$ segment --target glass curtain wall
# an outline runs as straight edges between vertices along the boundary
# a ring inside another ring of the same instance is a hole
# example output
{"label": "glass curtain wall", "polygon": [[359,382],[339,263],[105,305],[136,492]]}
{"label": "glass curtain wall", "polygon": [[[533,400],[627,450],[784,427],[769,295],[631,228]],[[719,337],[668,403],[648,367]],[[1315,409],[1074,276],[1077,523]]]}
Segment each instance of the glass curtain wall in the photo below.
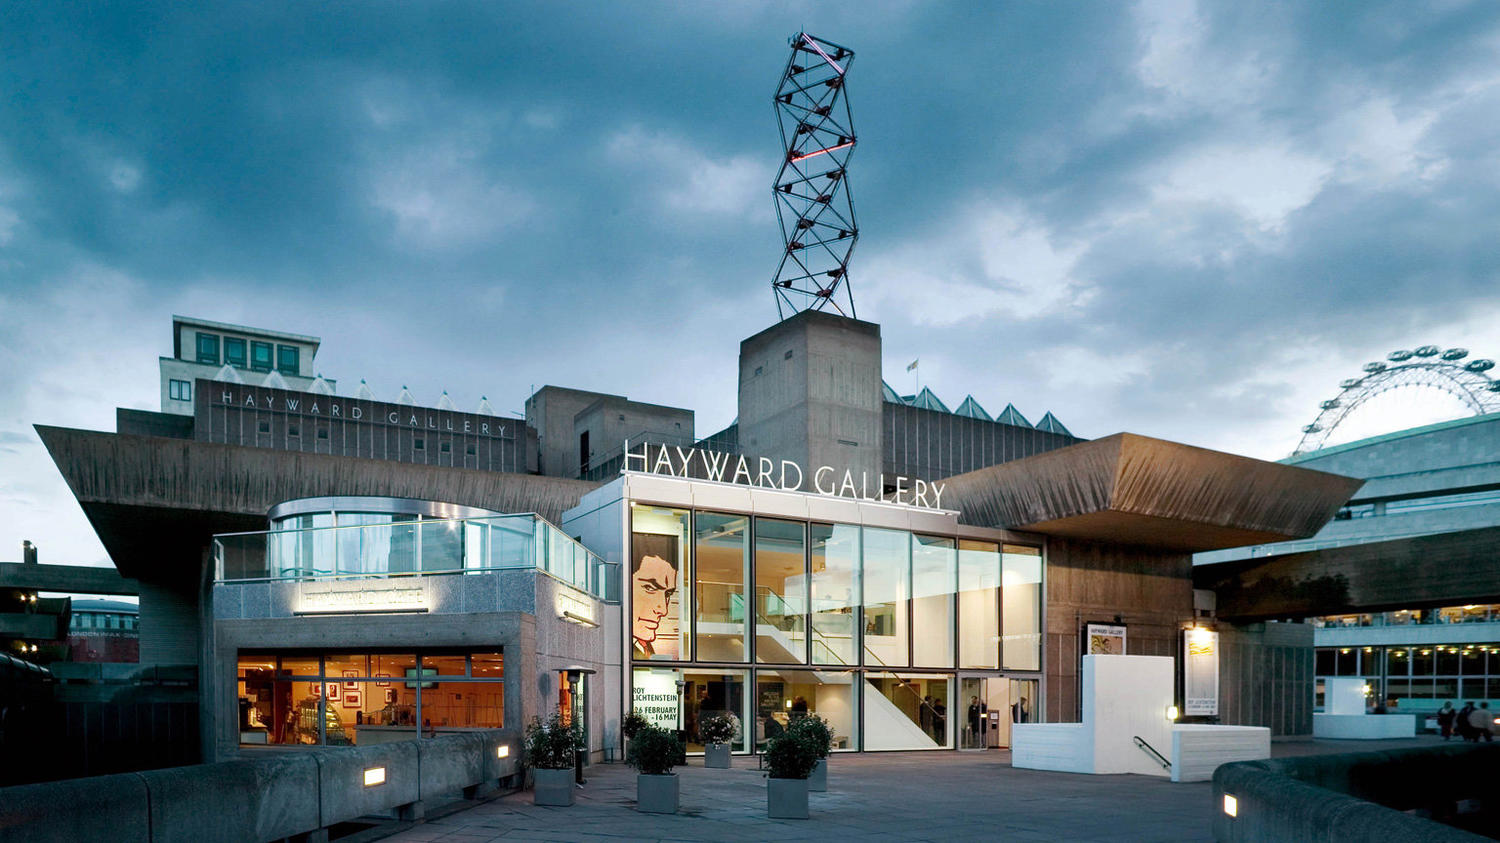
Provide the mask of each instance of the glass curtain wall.
{"label": "glass curtain wall", "polygon": [[755,537],[755,589],[754,598],[755,654],[757,663],[784,664],[806,663],[807,658],[807,621],[806,524],[802,522],[757,518],[754,523]]}
{"label": "glass curtain wall", "polygon": [[858,664],[860,630],[858,619],[861,596],[861,539],[859,526],[836,524],[810,524],[810,576],[812,623],[811,649],[813,664],[848,665]]}
{"label": "glass curtain wall", "polygon": [[[698,723],[709,714],[729,714],[739,725],[735,751],[752,751],[804,714],[821,714],[833,723],[837,749],[895,750],[952,748],[968,728],[967,745],[991,745],[1002,714],[1019,702],[998,691],[1007,680],[998,671],[1040,671],[1043,560],[1040,548],[915,534],[900,530],[632,505],[632,591],[628,609],[634,641],[633,705],[658,726],[684,731],[691,751],[702,751]],[[995,722],[980,729],[966,726],[972,693],[957,699],[955,670],[997,671],[979,678]]]}
{"label": "glass curtain wall", "polygon": [[696,608],[696,658],[700,661],[748,662],[748,611],[746,589],[750,558],[749,516],[698,512],[695,516],[695,565],[697,576],[694,604]]}
{"label": "glass curtain wall", "polygon": [[871,528],[863,528],[863,550],[864,648],[867,664],[889,667],[910,666],[908,619],[908,602],[910,598],[910,534],[902,531]]}
{"label": "glass curtain wall", "polygon": [[645,506],[632,506],[631,587],[630,604],[634,659],[688,660],[690,654],[691,616],[687,608],[688,590],[685,586],[691,579],[688,527],[690,515],[689,511]]}
{"label": "glass curtain wall", "polygon": [[1042,565],[1040,548],[1004,545],[1002,557],[1002,614],[1003,668],[1010,670],[1037,671],[1041,669]]}
{"label": "glass curtain wall", "polygon": [[995,669],[1000,667],[998,642],[994,640],[994,631],[999,629],[1000,583],[1000,546],[995,543],[961,539],[958,543],[958,600],[962,629],[959,639],[959,666],[963,668]]}
{"label": "glass curtain wall", "polygon": [[956,569],[957,559],[954,539],[948,538],[912,535],[913,664],[925,667],[954,667],[954,661]]}

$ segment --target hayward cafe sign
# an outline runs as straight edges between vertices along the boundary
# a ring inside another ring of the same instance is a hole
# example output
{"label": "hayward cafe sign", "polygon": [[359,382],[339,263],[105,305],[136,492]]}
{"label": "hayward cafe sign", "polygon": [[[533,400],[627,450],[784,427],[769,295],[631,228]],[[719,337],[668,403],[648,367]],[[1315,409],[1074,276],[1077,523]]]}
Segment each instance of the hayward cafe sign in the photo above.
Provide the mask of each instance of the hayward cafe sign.
{"label": "hayward cafe sign", "polygon": [[[790,492],[811,491],[821,495],[934,509],[941,509],[946,484],[915,478],[839,470],[830,466],[821,466],[807,473],[800,464],[790,460],[774,460],[678,446],[654,446],[637,452],[626,451],[622,472],[639,472],[709,480]],[[894,488],[889,494],[885,490],[888,485]]]}

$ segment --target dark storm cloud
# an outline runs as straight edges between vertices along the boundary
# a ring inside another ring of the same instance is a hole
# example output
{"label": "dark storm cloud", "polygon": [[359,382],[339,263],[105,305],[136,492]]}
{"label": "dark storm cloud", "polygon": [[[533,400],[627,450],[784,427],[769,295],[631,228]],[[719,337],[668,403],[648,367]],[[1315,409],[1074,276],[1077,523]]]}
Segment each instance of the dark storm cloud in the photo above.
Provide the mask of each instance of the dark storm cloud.
{"label": "dark storm cloud", "polygon": [[113,406],[156,406],[155,356],[166,353],[172,312],[321,335],[317,366],[352,393],[362,376],[385,398],[408,384],[424,403],[446,388],[461,407],[486,394],[499,411],[518,410],[532,386],[557,382],[697,408],[701,434],[733,419],[736,342],[775,319],[767,286],[780,246],[769,190],[780,150],[770,101],[792,32],[802,27],[857,50],[849,88],[860,139],[850,176],[863,233],[851,272],[860,315],[883,324],[889,381],[903,391],[916,385],[904,365],[921,357],[920,377],[953,406],[970,392],[994,412],[1012,401],[1033,420],[1049,409],[1086,437],[1127,429],[1270,457],[1285,454],[1317,398],[1370,355],[1421,342],[1462,344],[1499,356],[1500,199],[1500,7],[1492,3],[1082,4],[888,4],[439,3],[9,4],[0,9],[0,357],[7,455],[0,493],[80,517],[27,426],[35,421],[110,428]]}

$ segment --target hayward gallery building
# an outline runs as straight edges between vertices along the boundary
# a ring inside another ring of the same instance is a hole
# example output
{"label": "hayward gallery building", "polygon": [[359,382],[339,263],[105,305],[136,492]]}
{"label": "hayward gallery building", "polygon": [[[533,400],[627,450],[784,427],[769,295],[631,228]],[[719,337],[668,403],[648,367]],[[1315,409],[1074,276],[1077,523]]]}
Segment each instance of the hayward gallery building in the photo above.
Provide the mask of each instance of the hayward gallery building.
{"label": "hayward gallery building", "polygon": [[[992,418],[971,397],[954,413],[927,391],[902,398],[883,383],[878,325],[805,311],[740,343],[737,422],[706,438],[695,434],[692,411],[549,385],[528,398],[525,420],[458,411],[446,396],[434,407],[339,392],[312,369],[318,339],[182,318],[174,319],[174,357],[162,359],[163,413],[120,410],[117,433],[37,427],[46,445],[121,573],[140,584],[142,663],[196,669],[203,760],[221,760],[261,744],[369,744],[479,727],[515,728],[558,707],[584,719],[595,760],[618,754],[620,716],[634,707],[655,722],[685,731],[695,751],[699,718],[728,713],[742,725],[733,749],[748,754],[804,711],[830,719],[840,751],[971,749],[1008,745],[1010,723],[1077,720],[1081,655],[1089,651],[1175,656],[1184,715],[1300,736],[1312,732],[1312,628],[1299,624],[1228,625],[1213,617],[1213,592],[1193,590],[1192,553],[1313,536],[1361,484],[1358,480],[1124,433],[1084,442],[1049,415],[1033,426],[1012,407]],[[1184,659],[1185,631],[1196,627],[1215,658]]]}

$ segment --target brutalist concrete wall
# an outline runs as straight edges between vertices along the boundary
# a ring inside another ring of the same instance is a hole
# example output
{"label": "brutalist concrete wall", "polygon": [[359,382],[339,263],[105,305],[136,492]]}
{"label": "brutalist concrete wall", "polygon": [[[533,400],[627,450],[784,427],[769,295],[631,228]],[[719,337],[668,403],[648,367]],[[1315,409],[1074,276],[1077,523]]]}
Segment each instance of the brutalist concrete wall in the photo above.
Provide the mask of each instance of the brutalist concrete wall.
{"label": "brutalist concrete wall", "polygon": [[1220,652],[1220,720],[1223,724],[1269,727],[1274,737],[1311,737],[1314,700],[1313,629],[1310,624],[1271,622],[1239,625],[1218,624]]}
{"label": "brutalist concrete wall", "polygon": [[809,470],[827,464],[876,477],[882,469],[881,339],[879,325],[807,310],[741,342],[739,364],[739,440],[744,453],[797,461]]}

